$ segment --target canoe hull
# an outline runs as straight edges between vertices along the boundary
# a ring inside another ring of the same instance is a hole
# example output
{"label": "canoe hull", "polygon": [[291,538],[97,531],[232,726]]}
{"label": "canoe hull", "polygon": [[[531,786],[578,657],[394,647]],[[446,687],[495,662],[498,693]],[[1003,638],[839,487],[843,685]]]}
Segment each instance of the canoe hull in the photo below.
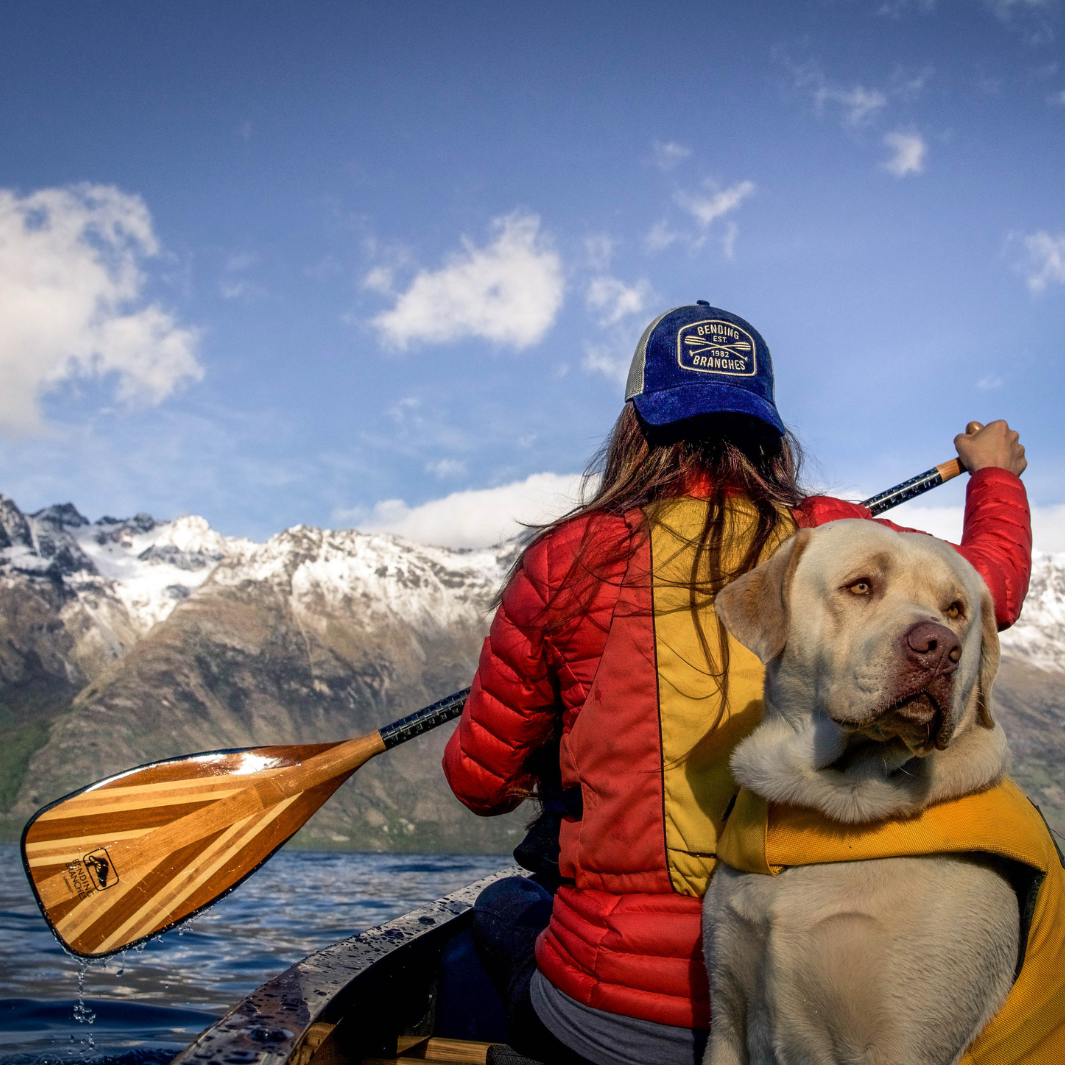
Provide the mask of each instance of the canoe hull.
{"label": "canoe hull", "polygon": [[366,1058],[394,1058],[398,1039],[438,1036],[492,1043],[505,1042],[503,1007],[476,959],[469,936],[473,902],[484,888],[503,877],[529,874],[515,865],[398,918],[318,951],[260,987],[201,1035],[174,1059],[174,1065],[290,1065],[357,1065]]}

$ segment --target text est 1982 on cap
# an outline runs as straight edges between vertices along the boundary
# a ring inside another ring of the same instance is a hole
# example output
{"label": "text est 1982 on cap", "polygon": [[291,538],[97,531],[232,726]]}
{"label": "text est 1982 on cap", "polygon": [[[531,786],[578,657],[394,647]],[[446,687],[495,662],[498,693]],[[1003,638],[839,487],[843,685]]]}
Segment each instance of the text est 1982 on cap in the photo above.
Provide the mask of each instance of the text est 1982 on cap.
{"label": "text est 1982 on cap", "polygon": [[628,376],[625,399],[633,401],[641,418],[651,425],[665,425],[702,414],[729,412],[752,415],[783,434],[784,428],[776,408],[772,364],[769,349],[761,335],[744,319],[699,300],[696,304],[671,309],[652,321],[639,340]]}

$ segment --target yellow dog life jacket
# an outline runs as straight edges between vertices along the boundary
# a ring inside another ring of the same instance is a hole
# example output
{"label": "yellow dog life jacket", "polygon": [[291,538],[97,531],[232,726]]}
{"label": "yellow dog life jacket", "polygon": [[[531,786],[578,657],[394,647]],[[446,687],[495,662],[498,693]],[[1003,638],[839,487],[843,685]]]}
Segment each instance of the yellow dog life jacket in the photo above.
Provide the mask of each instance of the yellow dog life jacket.
{"label": "yellow dog life jacket", "polygon": [[1065,1061],[1065,866],[1047,827],[1037,809],[1010,779],[986,791],[933,805],[914,817],[866,824],[843,824],[811,809],[769,803],[743,788],[716,847],[718,859],[740,871],[773,875],[790,866],[893,857],[983,851],[1022,863],[1035,871],[1036,894],[1020,972],[1003,1005],[963,1055],[960,1065],[1062,1065]]}

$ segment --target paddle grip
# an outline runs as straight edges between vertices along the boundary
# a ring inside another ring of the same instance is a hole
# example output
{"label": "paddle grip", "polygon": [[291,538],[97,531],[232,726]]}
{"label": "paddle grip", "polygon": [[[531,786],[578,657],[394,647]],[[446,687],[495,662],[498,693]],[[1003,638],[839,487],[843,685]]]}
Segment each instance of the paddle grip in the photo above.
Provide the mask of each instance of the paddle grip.
{"label": "paddle grip", "polygon": [[863,501],[860,505],[866,507],[875,516],[944,483],[960,474],[963,470],[959,460],[955,459],[940,464],[931,469]]}
{"label": "paddle grip", "polygon": [[471,689],[467,688],[396,721],[380,729],[380,736],[387,750],[435,728],[459,716]]}

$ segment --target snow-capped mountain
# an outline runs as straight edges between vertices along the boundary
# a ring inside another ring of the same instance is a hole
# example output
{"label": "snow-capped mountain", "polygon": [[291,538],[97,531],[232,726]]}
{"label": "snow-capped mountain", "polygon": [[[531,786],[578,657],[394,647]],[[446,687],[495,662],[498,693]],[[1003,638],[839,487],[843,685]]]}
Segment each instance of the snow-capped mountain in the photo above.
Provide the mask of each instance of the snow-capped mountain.
{"label": "snow-capped mountain", "polygon": [[221,560],[243,556],[256,545],[247,540],[219,535],[202,517],[188,516],[169,521],[158,521],[143,513],[128,519],[104,517],[91,524],[71,503],[52,507],[24,516],[12,501],[0,495],[0,567],[14,572],[61,581],[74,592],[113,594],[127,610],[135,630],[143,636],[206,579]]}
{"label": "snow-capped mountain", "polygon": [[1034,552],[1032,577],[1020,619],[1012,628],[1001,634],[1000,639],[1003,654],[1049,672],[1065,673],[1065,553]]}
{"label": "snow-capped mountain", "polygon": [[[427,547],[389,535],[364,535],[354,530],[325,531],[297,525],[262,544],[217,533],[201,516],[185,516],[161,522],[144,513],[123,520],[105,516],[92,523],[68,503],[24,516],[10,500],[0,494],[0,570],[61,581],[91,611],[97,611],[101,597],[119,601],[138,637],[145,635],[225,563],[217,578],[227,584],[266,579],[286,571],[298,596],[313,593],[330,601],[353,594],[369,608],[403,612],[413,624],[430,613],[444,623],[467,613],[471,601],[483,604],[499,583],[513,554],[510,548],[458,552],[451,549]],[[1065,673],[1065,554],[1034,553],[1030,588],[1020,620],[1001,636],[1003,654],[1048,671]],[[298,556],[300,573],[288,573]]]}
{"label": "snow-capped mountain", "polygon": [[[197,750],[335,739],[371,730],[468,684],[487,625],[489,604],[514,557],[514,545],[475,552],[428,547],[390,535],[293,527],[260,544],[221,536],[196,516],[161,522],[147,515],[90,522],[68,503],[24,516],[11,501],[0,497],[0,699],[14,710],[12,721],[0,720],[0,742],[12,738],[27,755],[0,786],[0,810],[12,805],[15,820],[69,790],[131,765]],[[444,729],[361,771],[355,785],[342,790],[316,820],[310,834],[315,845],[472,849],[511,843],[521,824],[472,819],[448,796],[438,768]]]}

